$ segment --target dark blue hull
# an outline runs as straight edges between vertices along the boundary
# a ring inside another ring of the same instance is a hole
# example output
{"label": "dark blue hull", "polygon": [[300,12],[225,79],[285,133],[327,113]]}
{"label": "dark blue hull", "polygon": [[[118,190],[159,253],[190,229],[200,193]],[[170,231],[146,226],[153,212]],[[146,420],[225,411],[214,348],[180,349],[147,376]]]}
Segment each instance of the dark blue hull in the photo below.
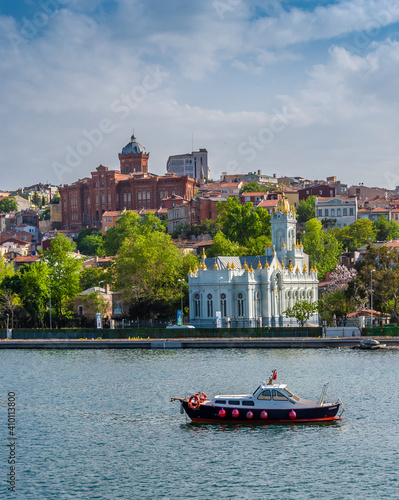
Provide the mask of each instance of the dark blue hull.
{"label": "dark blue hull", "polygon": [[[224,407],[225,412],[225,416],[219,415],[220,407],[201,404],[198,409],[193,409],[188,405],[188,401],[182,401],[183,408],[192,421],[197,422],[219,422],[242,423],[251,423],[264,424],[280,422],[284,423],[305,422],[314,422],[338,420],[343,417],[336,417],[340,407],[339,403],[329,405],[320,407],[298,408],[292,407],[284,409],[265,409]],[[261,414],[264,409],[267,413],[267,418],[261,418]],[[238,416],[233,416],[233,410],[238,410]],[[295,413],[295,418],[292,414],[290,419],[290,412],[293,410]],[[252,418],[248,418],[248,412],[252,412]]]}

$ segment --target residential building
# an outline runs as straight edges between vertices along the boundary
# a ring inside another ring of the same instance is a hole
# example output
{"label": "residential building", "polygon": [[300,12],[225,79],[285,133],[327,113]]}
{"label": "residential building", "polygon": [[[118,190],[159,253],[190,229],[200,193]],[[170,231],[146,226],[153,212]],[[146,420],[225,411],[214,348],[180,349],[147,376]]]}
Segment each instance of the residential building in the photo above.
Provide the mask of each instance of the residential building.
{"label": "residential building", "polygon": [[172,234],[176,228],[180,227],[189,226],[190,224],[190,204],[187,200],[183,204],[177,205],[168,209],[167,208],[168,214],[168,233]]}
{"label": "residential building", "polygon": [[267,194],[267,192],[245,192],[240,195],[239,199],[240,203],[244,205],[244,204],[248,202],[253,203],[254,206],[258,206],[263,200],[266,200]]}
{"label": "residential building", "polygon": [[[200,265],[189,272],[190,323],[196,326],[215,327],[220,315],[222,326],[244,327],[265,326],[282,326],[292,323],[285,315],[286,308],[293,306],[298,300],[306,300],[315,304],[318,299],[318,288],[317,269],[308,269],[308,257],[304,252],[302,246],[296,243],[296,216],[284,195],[279,201],[275,212],[271,215],[272,237],[272,247],[265,249],[265,255],[253,257],[225,257],[207,258],[204,253]],[[317,321],[316,314],[311,321]]]}
{"label": "residential building", "polygon": [[241,187],[243,186],[243,181],[237,182],[230,182],[208,183],[203,186],[199,187],[198,190],[199,196],[203,196],[211,191],[214,193],[218,193],[222,196],[226,198],[231,197],[239,197]]}
{"label": "residential building", "polygon": [[330,198],[335,197],[335,187],[330,186],[327,184],[314,184],[301,189],[298,191],[299,195],[299,201],[304,200],[311,196],[326,197]]}
{"label": "residential building", "polygon": [[396,191],[389,190],[384,188],[372,187],[367,187],[362,184],[356,185],[358,186],[353,185],[347,189],[347,193],[349,197],[356,196],[359,201],[371,200],[378,198],[387,200],[391,197],[393,197],[397,194]]}
{"label": "residential building", "polygon": [[167,163],[167,172],[172,172],[180,176],[188,176],[191,178],[199,180],[202,179],[209,180],[210,170],[208,164],[208,151],[205,149],[199,149],[199,151],[194,151],[191,153],[169,156]]}
{"label": "residential building", "polygon": [[336,227],[340,228],[352,224],[357,218],[357,198],[356,197],[332,197],[334,198],[326,197],[317,197],[315,201],[315,211],[316,217],[319,221],[324,222],[330,221],[331,227]]}

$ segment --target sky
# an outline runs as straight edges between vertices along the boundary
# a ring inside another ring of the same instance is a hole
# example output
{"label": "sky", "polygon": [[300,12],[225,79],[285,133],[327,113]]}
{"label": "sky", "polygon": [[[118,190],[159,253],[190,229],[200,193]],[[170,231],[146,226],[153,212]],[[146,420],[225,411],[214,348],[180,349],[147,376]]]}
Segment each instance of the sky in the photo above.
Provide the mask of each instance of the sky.
{"label": "sky", "polygon": [[261,170],[262,174],[323,179],[334,175],[344,183],[393,188],[399,185],[399,3],[395,0],[290,1],[262,0],[22,0],[15,2],[0,0],[0,190],[11,190],[37,183],[68,184],[88,176],[101,164],[111,169],[119,169],[118,154],[134,134],[149,154],[149,171],[163,176],[169,155],[181,154],[204,148],[208,149],[211,177],[216,181],[222,172],[245,173]]}

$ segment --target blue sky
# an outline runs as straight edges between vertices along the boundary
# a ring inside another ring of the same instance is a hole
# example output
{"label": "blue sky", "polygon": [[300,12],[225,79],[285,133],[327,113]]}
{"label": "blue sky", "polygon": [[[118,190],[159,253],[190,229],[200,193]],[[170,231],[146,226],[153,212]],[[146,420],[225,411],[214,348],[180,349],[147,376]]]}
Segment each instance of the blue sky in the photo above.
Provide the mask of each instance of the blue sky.
{"label": "blue sky", "polygon": [[399,142],[397,138],[399,115],[399,4],[392,0],[317,1],[237,0],[203,0],[199,2],[184,0],[30,0],[11,2],[3,0],[0,4],[0,125],[1,189],[11,189],[39,182],[70,183],[87,176],[100,164],[118,169],[118,154],[133,132],[150,153],[150,172],[164,174],[168,156],[204,147],[208,149],[212,177],[217,180],[223,171],[239,173],[260,170],[265,174],[294,175],[320,179],[333,175],[351,185],[359,182],[392,188],[399,184]]}

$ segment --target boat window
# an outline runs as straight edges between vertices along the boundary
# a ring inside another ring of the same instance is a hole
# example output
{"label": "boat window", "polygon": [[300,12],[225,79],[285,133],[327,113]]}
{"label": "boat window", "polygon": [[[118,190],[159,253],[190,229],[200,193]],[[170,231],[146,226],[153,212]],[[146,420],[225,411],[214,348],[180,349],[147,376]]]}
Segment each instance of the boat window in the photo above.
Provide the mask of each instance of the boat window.
{"label": "boat window", "polygon": [[229,400],[228,403],[230,405],[240,405],[240,400]]}
{"label": "boat window", "polygon": [[256,404],[253,401],[249,400],[244,400],[243,402],[242,400],[242,405],[245,406],[253,406]]}
{"label": "boat window", "polygon": [[290,398],[295,399],[293,400],[299,401],[299,397],[298,397],[289,391],[285,389],[281,390],[282,393],[286,395]]}
{"label": "boat window", "polygon": [[221,404],[225,405],[226,404],[226,400],[222,400],[218,399],[219,400],[215,400],[215,404]]}
{"label": "boat window", "polygon": [[258,399],[263,400],[271,400],[271,390],[269,389],[265,390],[258,396]]}
{"label": "boat window", "polygon": [[273,396],[273,400],[280,401],[287,401],[288,399],[287,397],[278,391],[274,390],[272,392]]}

